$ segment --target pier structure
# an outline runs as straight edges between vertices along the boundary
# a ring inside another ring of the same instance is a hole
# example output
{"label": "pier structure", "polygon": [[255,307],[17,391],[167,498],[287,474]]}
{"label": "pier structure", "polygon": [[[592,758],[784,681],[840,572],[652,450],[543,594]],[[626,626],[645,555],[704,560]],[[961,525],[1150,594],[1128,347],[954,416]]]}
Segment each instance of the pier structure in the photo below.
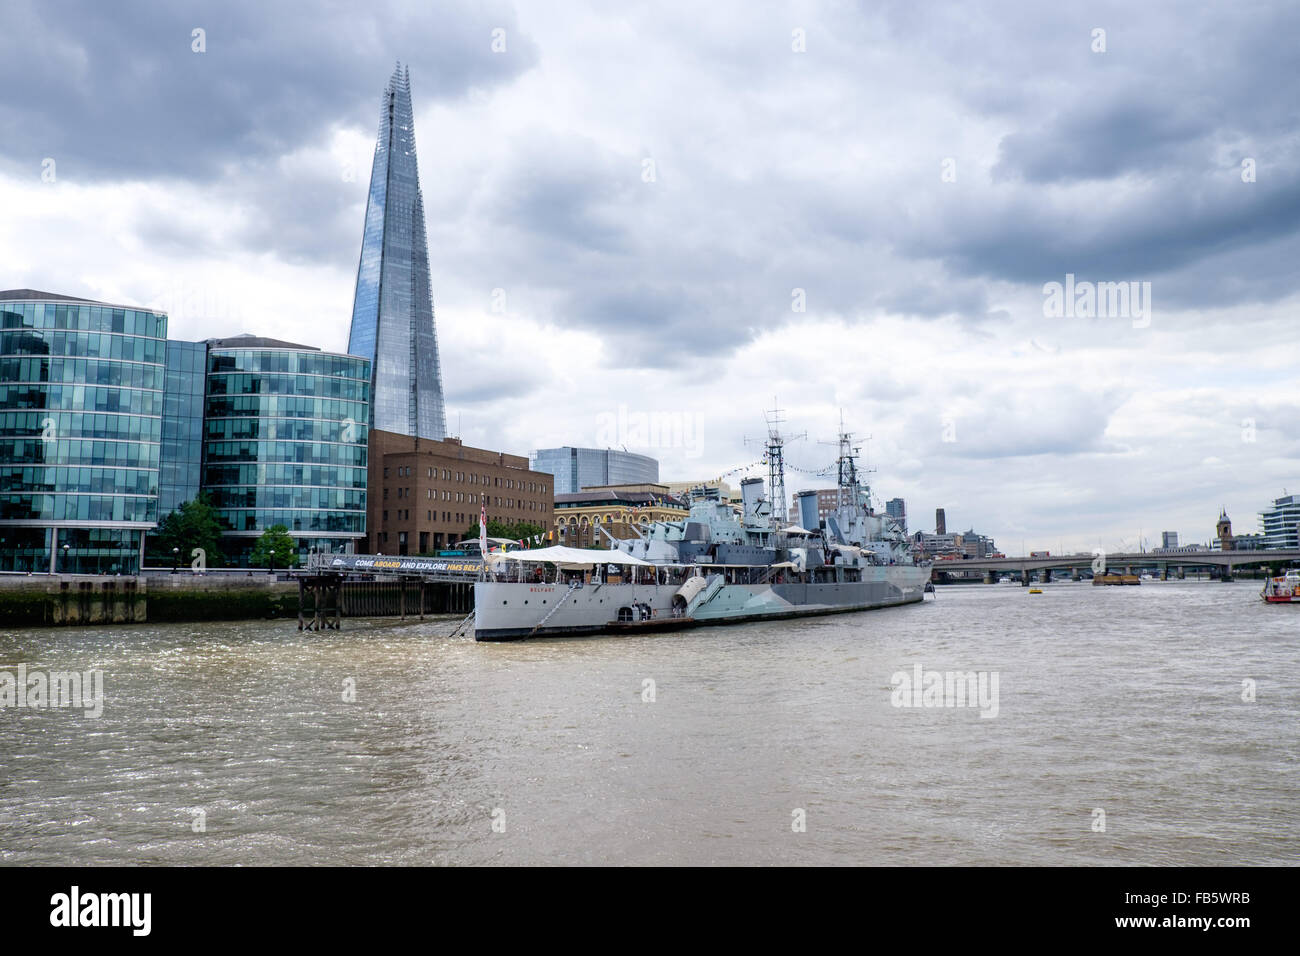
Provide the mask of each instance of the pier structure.
{"label": "pier structure", "polygon": [[317,553],[310,556],[306,569],[290,573],[297,579],[299,588],[298,630],[340,629],[342,617],[414,616],[423,621],[426,614],[464,614],[473,611],[473,584],[482,574],[483,562],[477,559]]}

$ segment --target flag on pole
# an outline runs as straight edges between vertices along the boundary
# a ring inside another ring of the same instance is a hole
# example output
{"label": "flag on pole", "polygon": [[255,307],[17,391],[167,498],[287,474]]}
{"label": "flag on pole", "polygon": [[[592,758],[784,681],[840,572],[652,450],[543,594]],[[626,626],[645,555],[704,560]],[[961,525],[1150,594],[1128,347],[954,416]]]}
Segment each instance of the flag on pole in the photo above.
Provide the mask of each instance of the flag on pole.
{"label": "flag on pole", "polygon": [[485,555],[488,553],[486,524],[487,525],[485,506],[481,506],[480,517],[480,532],[479,541],[481,554]]}

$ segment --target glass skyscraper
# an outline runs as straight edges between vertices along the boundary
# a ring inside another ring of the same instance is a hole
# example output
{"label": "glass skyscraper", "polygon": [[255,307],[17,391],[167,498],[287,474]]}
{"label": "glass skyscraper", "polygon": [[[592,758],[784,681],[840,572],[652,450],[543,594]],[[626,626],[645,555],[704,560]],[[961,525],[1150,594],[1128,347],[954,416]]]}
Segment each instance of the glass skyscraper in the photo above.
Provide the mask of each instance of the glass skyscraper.
{"label": "glass skyscraper", "polygon": [[352,551],[365,534],[370,367],[366,359],[250,335],[199,342],[167,341],[166,314],[22,288],[0,293],[0,572],[133,575],[141,570],[145,538],[162,518],[203,491],[210,493],[221,526],[226,564],[245,565],[258,535],[274,524],[285,524],[304,558],[310,550]]}
{"label": "glass skyscraper", "polygon": [[1265,548],[1300,548],[1300,495],[1287,495],[1274,500],[1273,507],[1260,513],[1260,520],[1263,530]]}
{"label": "glass skyscraper", "polygon": [[371,363],[370,428],[438,440],[446,437],[445,412],[430,282],[424,211],[419,183],[408,70],[398,65],[384,90],[356,284],[348,353],[366,358]]}
{"label": "glass skyscraper", "polygon": [[535,450],[531,457],[532,470],[554,475],[554,491],[556,495],[577,493],[586,488],[626,484],[659,483],[659,462],[652,457],[613,449],[565,447]]}
{"label": "glass skyscraper", "polygon": [[365,532],[370,363],[356,356],[336,354],[257,336],[245,335],[224,339],[208,339],[202,489],[209,494],[223,530],[223,550],[229,564],[245,565],[260,533],[278,523],[286,527],[304,558],[311,548],[327,552],[352,551]]}
{"label": "glass skyscraper", "polygon": [[195,498],[200,491],[207,345],[202,342],[189,342],[169,340],[166,349],[165,384],[162,400],[161,446],[159,489],[159,520]]}
{"label": "glass skyscraper", "polygon": [[159,466],[167,319],[163,313],[23,289],[0,293],[0,570],[63,573],[134,574],[139,570],[144,534],[158,519]]}

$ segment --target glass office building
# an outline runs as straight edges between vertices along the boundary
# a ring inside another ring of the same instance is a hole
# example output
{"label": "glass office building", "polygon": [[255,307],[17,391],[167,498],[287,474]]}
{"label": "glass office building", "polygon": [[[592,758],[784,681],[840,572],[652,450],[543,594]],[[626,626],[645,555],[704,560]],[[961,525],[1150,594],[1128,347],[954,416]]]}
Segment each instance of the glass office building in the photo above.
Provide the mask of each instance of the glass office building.
{"label": "glass office building", "polygon": [[165,381],[162,404],[161,441],[159,488],[159,521],[183,504],[196,498],[199,492],[201,475],[207,344],[202,342],[169,341],[166,348]]}
{"label": "glass office building", "polygon": [[296,540],[303,560],[311,549],[352,552],[365,533],[370,364],[365,359],[253,336],[208,340],[202,481],[202,489],[209,494],[225,533],[223,547],[228,564],[247,565],[257,537],[266,529],[282,523]]}
{"label": "glass office building", "polygon": [[1271,508],[1260,513],[1259,517],[1264,536],[1263,547],[1292,549],[1300,548],[1300,495],[1287,495],[1275,499]]}
{"label": "glass office building", "polygon": [[24,289],[0,292],[0,571],[133,574],[140,568],[144,534],[157,521],[161,422],[167,319],[162,313]]}
{"label": "glass office building", "polygon": [[531,470],[552,474],[555,478],[554,494],[575,494],[586,488],[628,484],[659,483],[659,462],[648,456],[611,449],[565,447],[541,449],[532,452]]}
{"label": "glass office building", "polygon": [[380,127],[374,157],[356,284],[348,353],[366,358],[371,365],[371,427],[398,434],[441,440],[446,437],[445,413],[431,289],[424,211],[419,183],[409,77],[399,66],[390,78],[382,98]]}

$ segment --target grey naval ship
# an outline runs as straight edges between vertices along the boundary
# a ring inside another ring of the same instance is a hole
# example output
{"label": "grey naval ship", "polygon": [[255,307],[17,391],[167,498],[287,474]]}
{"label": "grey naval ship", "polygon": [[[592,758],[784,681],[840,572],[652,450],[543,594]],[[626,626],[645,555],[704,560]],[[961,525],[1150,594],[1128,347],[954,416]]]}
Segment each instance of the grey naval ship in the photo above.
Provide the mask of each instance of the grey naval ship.
{"label": "grey naval ship", "polygon": [[474,634],[478,641],[502,641],[544,636],[638,632],[861,611],[921,601],[932,569],[916,561],[904,530],[893,518],[872,508],[870,491],[860,475],[850,434],[840,433],[836,507],[820,515],[817,492],[800,492],[792,520],[785,515],[782,439],[773,427],[767,445],[768,480],[747,477],[741,484],[742,509],[722,499],[716,487],[703,486],[690,491],[688,517],[641,526],[631,540],[616,539],[603,528],[610,549],[551,547],[489,555],[485,575],[475,585]]}

